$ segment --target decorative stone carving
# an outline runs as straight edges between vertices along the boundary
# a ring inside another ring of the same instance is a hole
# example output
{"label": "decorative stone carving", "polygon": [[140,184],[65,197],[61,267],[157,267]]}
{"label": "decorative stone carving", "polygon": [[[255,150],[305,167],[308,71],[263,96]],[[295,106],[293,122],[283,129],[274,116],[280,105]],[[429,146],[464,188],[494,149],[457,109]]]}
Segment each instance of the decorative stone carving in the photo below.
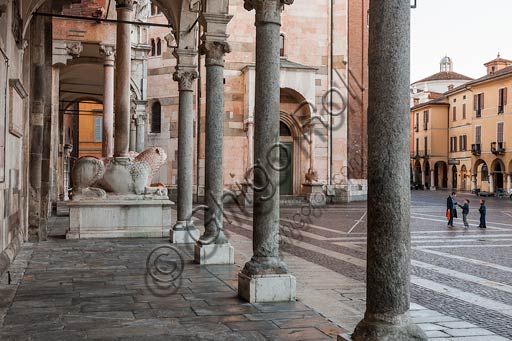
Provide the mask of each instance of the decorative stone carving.
{"label": "decorative stone carving", "polygon": [[164,150],[158,147],[154,147],[146,150],[139,154],[132,154],[133,157],[113,159],[100,159],[93,157],[84,157],[79,159],[75,165],[72,172],[72,178],[74,186],[73,191],[73,200],[87,198],[99,198],[106,197],[107,193],[122,195],[137,194],[154,194],[160,196],[166,196],[167,192],[165,188],[156,187],[151,187],[151,180],[161,167],[167,161],[167,156]]}
{"label": "decorative stone carving", "polygon": [[175,36],[171,33],[169,33],[165,35],[164,38],[166,42],[167,47],[170,48],[176,48],[176,41]]}
{"label": "decorative stone carving", "polygon": [[177,70],[173,75],[173,80],[178,82],[179,84],[179,91],[193,91],[193,83],[195,79],[197,79],[198,75],[197,71],[187,70]]}
{"label": "decorative stone carving", "polygon": [[151,2],[148,0],[139,0],[136,2],[135,19],[135,20],[142,21],[146,20],[150,14]]}
{"label": "decorative stone carving", "polygon": [[308,171],[305,176],[306,180],[306,182],[310,184],[317,183],[319,179],[317,171],[311,168],[309,168]]}
{"label": "decorative stone carving", "polygon": [[294,0],[244,0],[244,8],[249,11],[256,9],[256,22],[272,22],[280,24],[280,15],[285,5],[289,5],[293,4]]}
{"label": "decorative stone carving", "polygon": [[133,6],[138,2],[135,0],[116,0],[116,9],[122,9],[133,10]]}
{"label": "decorative stone carving", "polygon": [[224,66],[224,57],[226,53],[231,53],[231,48],[228,42],[212,41],[205,41],[200,47],[200,53],[206,55],[206,66],[213,65]]}
{"label": "decorative stone carving", "polygon": [[74,58],[78,58],[83,50],[83,46],[82,46],[81,42],[70,42],[66,44],[66,52]]}
{"label": "decorative stone carving", "polygon": [[114,60],[115,51],[115,47],[111,45],[106,45],[102,44],[99,48],[100,52],[100,55],[104,57],[107,60]]}

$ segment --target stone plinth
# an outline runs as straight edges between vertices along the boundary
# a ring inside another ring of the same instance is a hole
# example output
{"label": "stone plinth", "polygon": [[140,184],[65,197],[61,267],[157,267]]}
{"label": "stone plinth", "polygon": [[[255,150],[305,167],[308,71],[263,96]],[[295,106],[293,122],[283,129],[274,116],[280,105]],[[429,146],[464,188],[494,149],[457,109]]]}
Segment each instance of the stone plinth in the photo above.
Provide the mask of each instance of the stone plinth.
{"label": "stone plinth", "polygon": [[154,199],[148,200],[141,199],[137,200],[107,198],[103,199],[72,201],[68,203],[70,210],[70,227],[66,235],[66,239],[103,238],[161,238],[167,236],[168,232],[171,227],[171,201]]}
{"label": "stone plinth", "polygon": [[198,229],[190,222],[182,222],[178,221],[175,225],[170,231],[170,242],[174,244],[194,244],[198,241],[200,237],[200,233]]}
{"label": "stone plinth", "polygon": [[302,186],[303,192],[307,201],[314,206],[325,206],[326,204],[326,196],[323,190],[323,184],[314,182],[312,183],[304,183]]}
{"label": "stone plinth", "polygon": [[206,245],[196,244],[194,248],[194,259],[196,263],[203,265],[209,265],[214,264],[219,265],[230,264],[234,264],[234,248],[228,243],[224,244],[212,244]]}
{"label": "stone plinth", "polygon": [[238,295],[250,303],[261,303],[286,302],[295,301],[296,297],[296,279],[292,274],[272,275],[258,275],[248,276],[241,272],[238,276]]}

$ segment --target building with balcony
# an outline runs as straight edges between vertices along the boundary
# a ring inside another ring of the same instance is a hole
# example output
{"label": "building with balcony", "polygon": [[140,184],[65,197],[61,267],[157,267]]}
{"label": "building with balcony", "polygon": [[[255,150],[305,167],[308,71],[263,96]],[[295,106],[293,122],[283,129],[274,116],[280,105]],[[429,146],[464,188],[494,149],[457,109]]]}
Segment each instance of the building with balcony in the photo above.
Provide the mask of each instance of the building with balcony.
{"label": "building with balcony", "polygon": [[[485,76],[465,83],[446,92],[439,98],[411,107],[412,130],[411,135],[411,167],[414,184],[426,188],[447,188],[462,191],[477,191],[494,193],[502,190],[506,191],[512,187],[512,134],[506,134],[512,126],[512,104],[507,101],[507,90],[512,87],[512,61],[499,57],[485,64],[487,72]],[[428,141],[433,141],[429,147]],[[436,147],[436,143],[442,147]]]}

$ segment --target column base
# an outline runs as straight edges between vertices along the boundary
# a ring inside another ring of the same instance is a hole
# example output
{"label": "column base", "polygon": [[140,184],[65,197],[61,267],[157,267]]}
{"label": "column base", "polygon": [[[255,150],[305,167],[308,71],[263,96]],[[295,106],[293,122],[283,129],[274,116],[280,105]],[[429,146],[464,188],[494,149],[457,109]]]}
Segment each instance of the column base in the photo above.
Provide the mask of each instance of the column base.
{"label": "column base", "polygon": [[204,245],[197,243],[194,248],[194,261],[199,264],[204,265],[219,265],[234,264],[234,249],[229,243],[221,244],[212,244]]}
{"label": "column base", "polygon": [[195,244],[199,239],[199,231],[192,223],[182,222],[178,221],[175,225],[170,231],[170,242],[174,244]]}
{"label": "column base", "polygon": [[356,327],[352,335],[344,334],[339,335],[337,341],[406,341],[410,340],[427,341],[428,338],[422,329],[411,321],[407,314],[393,319],[398,322],[392,323],[380,320],[375,320],[363,319]]}
{"label": "column base", "polygon": [[296,297],[296,279],[292,274],[270,275],[262,275],[248,276],[241,272],[238,275],[238,295],[249,303],[264,303],[287,302],[295,301]]}
{"label": "column base", "polygon": [[436,191],[436,187],[432,186],[430,187],[430,191]]}
{"label": "column base", "polygon": [[326,205],[327,200],[323,188],[324,185],[321,183],[315,182],[313,183],[305,183],[302,185],[303,193],[307,201],[312,205],[316,207],[322,207]]}

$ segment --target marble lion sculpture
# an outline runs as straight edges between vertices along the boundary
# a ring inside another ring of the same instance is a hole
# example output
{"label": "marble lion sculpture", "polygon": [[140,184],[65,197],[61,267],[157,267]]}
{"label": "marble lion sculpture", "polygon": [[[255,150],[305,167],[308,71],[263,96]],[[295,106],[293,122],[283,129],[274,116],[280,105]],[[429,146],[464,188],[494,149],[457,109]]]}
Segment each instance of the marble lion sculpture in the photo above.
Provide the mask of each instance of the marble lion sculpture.
{"label": "marble lion sculpture", "polygon": [[99,159],[95,157],[82,157],[74,165],[71,176],[73,183],[73,199],[88,198],[102,198],[106,197],[107,192],[118,195],[137,194],[154,194],[158,196],[167,196],[167,190],[164,186],[151,187],[151,180],[161,167],[166,162],[167,156],[164,150],[158,147],[152,147],[138,154],[135,153],[130,157],[125,160],[117,160],[114,158],[109,158]]}

